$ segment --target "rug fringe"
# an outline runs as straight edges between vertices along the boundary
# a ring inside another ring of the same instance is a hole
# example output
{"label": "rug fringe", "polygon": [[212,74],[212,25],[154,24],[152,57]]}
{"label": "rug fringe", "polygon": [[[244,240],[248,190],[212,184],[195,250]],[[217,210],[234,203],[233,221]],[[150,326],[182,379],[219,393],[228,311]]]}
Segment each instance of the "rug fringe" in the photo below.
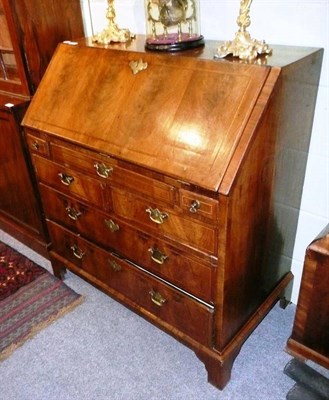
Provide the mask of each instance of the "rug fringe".
{"label": "rug fringe", "polygon": [[58,312],[50,317],[45,321],[41,322],[31,329],[29,333],[18,342],[12,344],[3,350],[0,354],[0,361],[3,361],[9,357],[15,350],[23,345],[27,341],[31,339],[36,335],[42,330],[63,316],[70,312],[79,305],[85,300],[84,296],[80,295],[79,298],[67,306],[58,311]]}

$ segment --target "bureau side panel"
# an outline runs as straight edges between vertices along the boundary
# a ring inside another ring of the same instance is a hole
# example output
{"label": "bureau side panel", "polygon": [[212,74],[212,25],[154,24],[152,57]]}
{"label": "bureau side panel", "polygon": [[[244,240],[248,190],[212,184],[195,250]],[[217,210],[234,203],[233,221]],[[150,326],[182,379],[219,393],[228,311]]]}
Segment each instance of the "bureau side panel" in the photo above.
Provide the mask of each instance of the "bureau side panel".
{"label": "bureau side panel", "polygon": [[[283,68],[278,85],[277,94],[273,100],[269,122],[276,132],[277,144],[275,155],[275,173],[273,185],[273,198],[270,223],[268,230],[268,238],[266,248],[266,260],[264,264],[267,279],[266,286],[268,290],[272,288],[279,276],[291,268],[292,258],[294,247],[304,181],[312,128],[323,54],[323,50],[318,50],[310,55]],[[291,294],[287,293],[288,299]]]}
{"label": "bureau side panel", "polygon": [[[267,123],[267,114],[263,120],[256,133],[253,141],[250,146],[249,152],[245,156],[233,187],[227,198],[226,244],[219,257],[220,261],[218,276],[217,304],[222,304],[222,322],[218,316],[216,323],[216,344],[218,349],[222,350],[261,304],[265,299],[267,294],[263,289],[262,262],[264,255],[267,223],[270,217],[270,209],[274,168],[274,161],[275,137],[270,133]],[[224,285],[223,289],[219,291],[220,285]]]}
{"label": "bureau side panel", "polygon": [[[294,242],[309,144],[322,59],[322,50],[317,50],[312,54],[281,69],[280,75],[273,90],[265,113],[260,117],[257,130],[253,133],[247,150],[237,167],[234,182],[227,193],[229,200],[227,223],[227,239],[223,267],[224,271],[223,310],[222,329],[221,334],[217,334],[216,345],[222,350],[234,337],[274,290],[282,278],[290,271],[292,250]],[[220,322],[216,321],[216,332]],[[284,213],[288,210],[294,213]],[[282,212],[282,205],[286,206]]]}

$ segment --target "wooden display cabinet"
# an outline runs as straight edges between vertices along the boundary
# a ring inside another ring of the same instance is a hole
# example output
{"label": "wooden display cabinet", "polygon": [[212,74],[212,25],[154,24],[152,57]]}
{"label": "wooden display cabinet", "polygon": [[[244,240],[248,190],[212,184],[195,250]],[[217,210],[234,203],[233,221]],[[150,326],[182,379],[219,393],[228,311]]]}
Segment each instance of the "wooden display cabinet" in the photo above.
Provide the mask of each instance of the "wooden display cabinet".
{"label": "wooden display cabinet", "polygon": [[65,2],[58,0],[50,2],[46,0],[0,0],[0,139],[1,157],[0,166],[1,170],[0,181],[0,228],[43,255],[47,255],[48,237],[43,220],[38,192],[35,184],[26,145],[20,124],[31,98],[39,84],[56,47],[60,41],[84,37],[80,2],[76,0]]}

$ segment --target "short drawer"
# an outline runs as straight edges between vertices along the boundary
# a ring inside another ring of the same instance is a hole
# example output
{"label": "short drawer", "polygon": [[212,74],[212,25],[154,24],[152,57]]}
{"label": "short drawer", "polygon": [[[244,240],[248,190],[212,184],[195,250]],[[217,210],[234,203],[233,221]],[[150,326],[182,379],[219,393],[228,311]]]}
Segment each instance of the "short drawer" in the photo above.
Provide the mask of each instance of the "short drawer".
{"label": "short drawer", "polygon": [[175,188],[168,184],[121,167],[115,158],[83,149],[76,149],[73,147],[64,146],[58,143],[51,143],[51,153],[54,161],[85,173],[92,177],[99,177],[112,184],[123,186],[137,192],[141,193],[146,196],[169,204],[173,204],[175,199]]}
{"label": "short drawer", "polygon": [[47,141],[39,137],[35,136],[29,133],[26,137],[27,144],[29,149],[30,153],[38,154],[42,156],[49,157],[49,146]]}
{"label": "short drawer", "polygon": [[206,218],[214,222],[218,221],[218,201],[208,197],[181,189],[179,192],[179,196],[180,206],[183,211],[187,214],[192,217],[197,217],[202,216],[200,217]]}
{"label": "short drawer", "polygon": [[53,245],[52,250],[69,261],[88,274],[88,278],[96,283],[98,279],[109,288],[109,292],[122,298],[130,305],[149,318],[156,319],[157,323],[165,326],[167,330],[174,330],[190,337],[202,344],[207,346],[211,346],[213,315],[213,308],[205,303],[200,302],[152,276],[144,270],[130,264],[114,255],[109,253],[53,223],[48,224]]}
{"label": "short drawer", "polygon": [[47,219],[52,220],[68,228],[90,240],[115,251],[175,285],[194,295],[208,302],[212,302],[211,289],[211,283],[213,268],[209,263],[191,256],[187,253],[151,236],[129,226],[113,215],[103,213],[92,207],[70,198],[61,193],[41,184],[40,189]]}
{"label": "short drawer", "polygon": [[92,179],[73,170],[62,166],[37,156],[33,156],[33,160],[37,176],[40,181],[57,189],[67,194],[73,195],[100,207],[106,207],[107,205],[106,197],[107,189],[105,185],[95,179]]}
{"label": "short drawer", "polygon": [[181,214],[175,212],[174,208],[165,208],[160,206],[156,203],[148,200],[137,197],[132,194],[114,188],[111,192],[112,198],[112,206],[115,213],[120,216],[128,219],[135,224],[142,224],[146,230],[150,230],[153,234],[174,239],[179,241],[190,247],[194,248],[207,254],[216,255],[217,243],[217,231],[214,226],[205,224],[199,221],[188,218]]}

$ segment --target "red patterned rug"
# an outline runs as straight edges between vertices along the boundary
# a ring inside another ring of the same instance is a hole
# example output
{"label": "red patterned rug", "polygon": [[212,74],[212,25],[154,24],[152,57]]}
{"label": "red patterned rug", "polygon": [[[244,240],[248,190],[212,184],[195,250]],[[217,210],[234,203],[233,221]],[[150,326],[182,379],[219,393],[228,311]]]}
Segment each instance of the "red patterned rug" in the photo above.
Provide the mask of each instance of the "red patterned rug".
{"label": "red patterned rug", "polygon": [[72,309],[82,302],[82,296],[76,293],[61,281],[55,277],[46,270],[8,246],[0,242],[0,360],[5,359],[18,347],[52,322]]}

